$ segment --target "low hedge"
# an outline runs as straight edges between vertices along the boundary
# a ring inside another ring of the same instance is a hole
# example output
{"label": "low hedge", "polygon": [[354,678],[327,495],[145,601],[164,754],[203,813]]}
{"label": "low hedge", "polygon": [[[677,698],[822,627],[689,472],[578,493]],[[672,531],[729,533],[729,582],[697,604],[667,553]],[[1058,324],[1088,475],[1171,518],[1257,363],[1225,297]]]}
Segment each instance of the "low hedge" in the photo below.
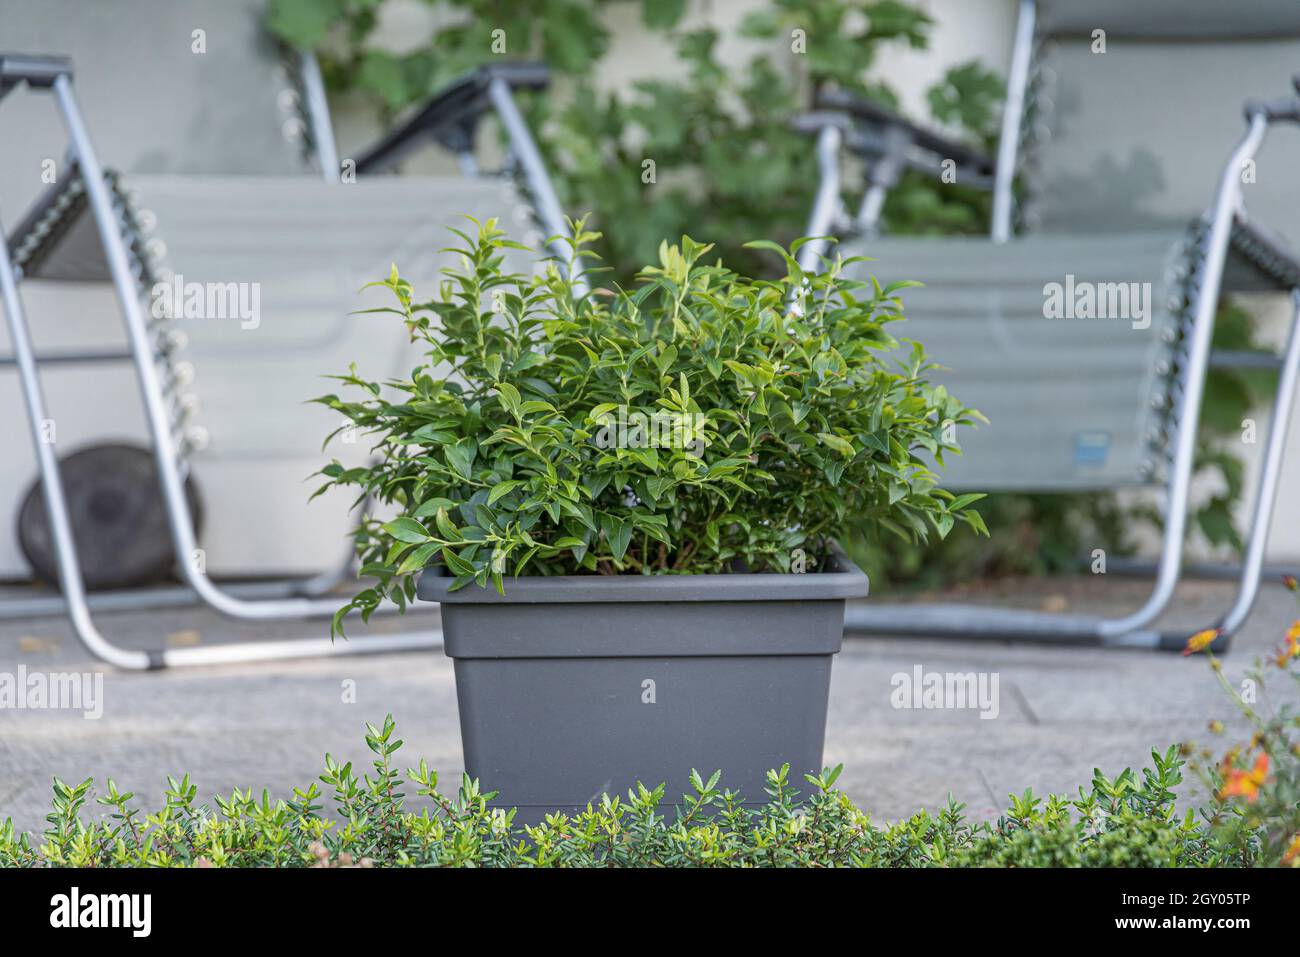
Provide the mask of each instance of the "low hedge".
{"label": "low hedge", "polygon": [[[795,784],[786,768],[768,774],[767,802],[758,808],[742,806],[739,795],[692,772],[692,791],[678,803],[665,802],[665,787],[635,789],[625,797],[606,797],[576,816],[555,815],[537,827],[516,826],[513,811],[488,807],[491,796],[466,776],[453,799],[439,791],[437,774],[423,763],[401,775],[392,762],[400,745],[391,715],[381,727],[367,726],[366,743],[376,756],[367,775],[328,756],[320,779],[283,800],[238,790],[208,806],[196,803],[196,788],[189,778],[169,779],[162,807],[143,814],[110,778],[105,793],[95,796],[91,779],[72,786],[56,780],[49,826],[39,838],[17,833],[10,818],[0,830],[0,866],[160,867],[164,866],[239,867],[442,866],[540,867],[819,866],[886,867],[977,866],[1240,866],[1258,863],[1257,844],[1221,841],[1210,823],[1192,814],[1176,815],[1172,788],[1181,781],[1184,761],[1177,748],[1152,753],[1153,765],[1139,777],[1129,771],[1110,779],[1098,772],[1077,799],[1039,798],[1026,790],[996,823],[972,823],[954,800],[936,814],[923,811],[901,822],[880,827],[835,786],[840,767]],[[416,813],[407,808],[407,785],[432,804]],[[105,820],[89,820],[90,800],[111,809]],[[322,784],[332,797],[333,814],[324,813]]]}
{"label": "low hedge", "polygon": [[[368,774],[326,755],[323,775],[285,800],[238,790],[210,805],[196,803],[197,789],[188,776],[169,779],[162,807],[146,814],[109,778],[105,792],[96,796],[91,778],[73,786],[55,779],[52,810],[40,837],[18,832],[10,818],[0,828],[0,867],[68,866],[333,867],[345,866],[636,867],[734,866],[969,867],[1227,867],[1300,865],[1300,717],[1295,704],[1300,692],[1300,619],[1274,654],[1254,665],[1239,685],[1228,681],[1209,649],[1218,632],[1205,631],[1191,638],[1184,655],[1204,654],[1223,690],[1254,728],[1249,741],[1229,748],[1221,758],[1185,745],[1152,752],[1151,767],[1110,778],[1098,771],[1076,797],[1012,795],[1009,809],[995,822],[972,822],[953,798],[937,813],[922,811],[898,823],[878,825],[835,786],[840,767],[794,782],[788,768],[768,773],[765,804],[745,807],[739,794],[723,788],[716,772],[707,780],[692,771],[690,794],[667,800],[664,786],[605,797],[577,815],[554,814],[538,827],[517,825],[514,811],[489,807],[492,795],[466,776],[453,799],[438,790],[438,775],[423,762],[401,774],[393,761],[402,744],[390,714],[379,728],[367,724],[366,743],[375,756]],[[1200,811],[1177,812],[1174,795],[1187,767],[1195,772],[1212,798]],[[426,803],[417,813],[406,806],[408,787]],[[108,810],[107,816],[87,814],[91,800]],[[329,791],[333,816],[324,813],[325,788]],[[1225,725],[1211,719],[1210,731],[1222,735]]]}

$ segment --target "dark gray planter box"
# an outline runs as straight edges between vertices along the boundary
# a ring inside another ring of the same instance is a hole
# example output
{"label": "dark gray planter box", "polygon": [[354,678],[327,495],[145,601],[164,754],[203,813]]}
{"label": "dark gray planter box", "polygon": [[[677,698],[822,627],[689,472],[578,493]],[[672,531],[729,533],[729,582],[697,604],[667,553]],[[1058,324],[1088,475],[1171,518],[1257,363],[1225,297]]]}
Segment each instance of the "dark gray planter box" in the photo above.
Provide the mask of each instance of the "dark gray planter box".
{"label": "dark gray planter box", "polygon": [[867,595],[868,578],[856,565],[837,553],[824,572],[801,574],[741,574],[682,576],[580,576],[507,578],[505,596],[474,586],[448,593],[449,579],[431,571],[421,576],[419,598],[440,603],[446,652],[454,666],[466,770],[488,790],[498,790],[497,806],[519,806],[521,822],[534,822],[553,809],[578,810],[602,793],[622,794],[638,780],[650,787],[666,782],[665,805],[676,804],[689,789],[688,772],[723,770],[722,784],[742,792],[749,803],[763,803],[766,770],[790,763],[792,781],[805,794],[804,772],[821,770],[832,656],[841,648],[845,600]]}

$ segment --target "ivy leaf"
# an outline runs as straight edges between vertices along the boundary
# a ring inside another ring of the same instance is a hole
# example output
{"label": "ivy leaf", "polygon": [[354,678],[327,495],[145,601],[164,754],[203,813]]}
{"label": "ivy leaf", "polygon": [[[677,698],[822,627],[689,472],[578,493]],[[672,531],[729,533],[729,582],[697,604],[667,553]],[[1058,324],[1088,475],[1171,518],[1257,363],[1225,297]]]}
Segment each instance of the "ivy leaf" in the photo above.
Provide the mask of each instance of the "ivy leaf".
{"label": "ivy leaf", "polygon": [[642,0],[642,18],[644,25],[653,30],[667,30],[676,26],[684,14],[686,7],[686,0]]}
{"label": "ivy leaf", "polygon": [[391,109],[398,109],[406,103],[410,97],[407,75],[400,60],[391,54],[381,50],[369,50],[362,56],[356,83],[363,89],[380,98]]}
{"label": "ivy leaf", "polygon": [[271,0],[266,12],[266,23],[270,31],[295,48],[312,49],[324,40],[330,27],[343,16],[344,0]]}

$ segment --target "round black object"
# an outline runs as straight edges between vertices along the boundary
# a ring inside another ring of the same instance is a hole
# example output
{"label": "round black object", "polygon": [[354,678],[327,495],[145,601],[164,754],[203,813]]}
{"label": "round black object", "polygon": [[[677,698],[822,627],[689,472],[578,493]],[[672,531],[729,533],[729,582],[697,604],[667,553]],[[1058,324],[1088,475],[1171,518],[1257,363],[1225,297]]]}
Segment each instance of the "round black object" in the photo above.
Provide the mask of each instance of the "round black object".
{"label": "round black object", "polygon": [[[85,585],[88,591],[134,587],[170,579],[176,562],[152,451],[138,446],[115,444],[88,447],[60,459],[60,470]],[[18,544],[38,579],[58,585],[57,562],[39,478],[25,494],[17,519]],[[201,522],[201,503],[192,477],[187,477],[185,490],[197,532]]]}

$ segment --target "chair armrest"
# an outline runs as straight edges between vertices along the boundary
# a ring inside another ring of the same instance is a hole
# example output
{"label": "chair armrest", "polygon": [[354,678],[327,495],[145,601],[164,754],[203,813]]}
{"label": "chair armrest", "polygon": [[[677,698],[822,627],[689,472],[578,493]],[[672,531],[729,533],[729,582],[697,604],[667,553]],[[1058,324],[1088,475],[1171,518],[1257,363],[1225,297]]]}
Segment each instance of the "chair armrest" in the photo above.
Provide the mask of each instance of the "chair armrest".
{"label": "chair armrest", "polygon": [[549,69],[542,63],[506,63],[481,67],[455,80],[434,95],[417,113],[366,150],[356,161],[358,172],[377,172],[393,168],[408,154],[430,139],[455,152],[472,149],[475,130],[482,115],[492,109],[489,93],[490,86],[500,79],[513,89],[545,89],[549,83]]}
{"label": "chair armrest", "polygon": [[27,81],[31,86],[49,88],[60,75],[72,76],[72,64],[70,58],[63,56],[35,55],[16,53],[0,53],[0,98],[22,83]]}
{"label": "chair armrest", "polygon": [[991,176],[996,168],[994,160],[982,152],[954,139],[919,126],[894,112],[858,94],[840,90],[826,90],[816,97],[816,109],[840,111],[881,134],[884,141],[904,139],[913,146],[930,153],[941,159],[950,159],[982,176]]}
{"label": "chair armrest", "polygon": [[1269,284],[1263,288],[1279,290],[1300,289],[1300,264],[1284,239],[1263,225],[1251,222],[1242,210],[1234,216],[1229,239],[1230,251],[1239,263],[1252,269]]}

